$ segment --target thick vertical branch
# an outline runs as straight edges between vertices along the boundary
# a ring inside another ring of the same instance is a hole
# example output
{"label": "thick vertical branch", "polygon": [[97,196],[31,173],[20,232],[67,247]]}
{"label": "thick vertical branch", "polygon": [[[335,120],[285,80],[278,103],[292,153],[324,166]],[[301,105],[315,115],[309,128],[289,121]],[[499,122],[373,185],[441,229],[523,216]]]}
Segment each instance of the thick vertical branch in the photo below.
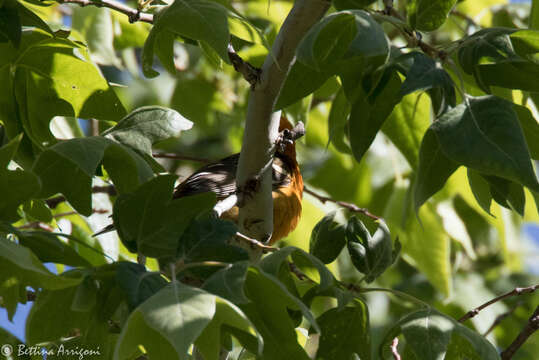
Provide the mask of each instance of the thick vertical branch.
{"label": "thick vertical branch", "polygon": [[239,215],[239,222],[240,230],[243,234],[261,241],[266,241],[270,238],[273,227],[273,208],[271,190],[271,166],[275,142],[277,138],[280,114],[273,112],[274,105],[291,66],[295,60],[295,52],[300,41],[310,28],[320,19],[330,6],[330,2],[325,0],[297,0],[284,22],[269,54],[266,59],[261,70],[259,81],[252,87],[249,99],[244,136],[237,174],[237,179],[240,210]]}

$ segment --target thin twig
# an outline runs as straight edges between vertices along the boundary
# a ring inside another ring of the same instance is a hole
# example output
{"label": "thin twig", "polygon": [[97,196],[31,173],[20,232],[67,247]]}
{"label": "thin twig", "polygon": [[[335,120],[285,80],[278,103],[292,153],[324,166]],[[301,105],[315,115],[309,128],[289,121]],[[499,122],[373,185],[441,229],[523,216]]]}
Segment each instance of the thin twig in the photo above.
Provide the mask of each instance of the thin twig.
{"label": "thin twig", "polygon": [[399,353],[397,348],[398,346],[398,339],[396,336],[392,341],[390,347],[393,357],[394,360],[401,360],[401,357]]}
{"label": "thin twig", "polygon": [[128,17],[130,24],[138,21],[149,23],[153,23],[154,18],[152,14],[144,13],[136,9],[130,7],[122,3],[112,0],[101,0],[97,1],[85,0],[57,0],[58,3],[65,4],[69,4],[69,3],[78,5],[82,7],[87,6],[106,7],[114,10],[124,14]]}
{"label": "thin twig", "polygon": [[[52,216],[55,218],[59,218],[74,215],[78,215],[78,212],[74,211],[68,211],[70,212],[66,212],[55,214]],[[104,214],[109,212],[109,210],[105,209],[92,209],[92,213],[100,214]]]}
{"label": "thin twig", "polygon": [[99,136],[99,122],[97,119],[93,118],[91,118],[90,121],[90,132],[91,136]]}
{"label": "thin twig", "polygon": [[511,343],[509,347],[500,354],[502,360],[507,360],[511,359],[516,352],[527,340],[535,331],[539,330],[539,306],[537,306],[534,312],[524,327],[515,340]]}
{"label": "thin twig", "polygon": [[207,164],[212,162],[212,160],[206,158],[202,158],[185,155],[178,154],[174,153],[154,153],[151,155],[155,158],[163,158],[179,160],[184,160],[198,162],[202,163]]}
{"label": "thin twig", "polygon": [[250,84],[253,89],[260,80],[261,69],[257,68],[246,62],[238,55],[232,45],[233,44],[228,44],[228,56],[235,70],[243,76],[246,81]]}
{"label": "thin twig", "polygon": [[271,252],[275,252],[279,249],[271,246],[265,245],[257,240],[255,239],[250,238],[243,234],[239,232],[236,232],[236,237],[250,244],[251,248],[255,249],[256,248],[261,249],[263,253]]}
{"label": "thin twig", "polygon": [[313,196],[323,203],[330,202],[334,203],[342,207],[354,212],[363,214],[375,220],[380,220],[381,218],[369,212],[368,209],[361,208],[354,204],[342,201],[335,200],[331,198],[321,195],[308,188],[304,186],[303,191]]}
{"label": "thin twig", "polygon": [[539,284],[531,286],[522,288],[516,288],[509,292],[495,298],[491,300],[468,312],[457,321],[462,322],[467,320],[476,316],[480,311],[489,306],[499,301],[509,297],[515,296],[519,296],[525,294],[531,293],[539,288]]}
{"label": "thin twig", "polygon": [[513,313],[516,309],[518,307],[523,303],[521,302],[516,303],[511,309],[497,316],[496,318],[490,327],[484,332],[483,336],[485,337],[498,325],[506,318]]}
{"label": "thin twig", "polygon": [[292,273],[294,273],[299,280],[306,280],[312,283],[315,283],[315,281],[313,280],[307,275],[303,272],[292,262],[288,262],[289,268]]}
{"label": "thin twig", "polygon": [[31,222],[17,227],[17,229],[37,229],[49,232],[53,232],[54,230],[53,228],[48,225],[43,223],[39,221],[34,221],[36,222]]}

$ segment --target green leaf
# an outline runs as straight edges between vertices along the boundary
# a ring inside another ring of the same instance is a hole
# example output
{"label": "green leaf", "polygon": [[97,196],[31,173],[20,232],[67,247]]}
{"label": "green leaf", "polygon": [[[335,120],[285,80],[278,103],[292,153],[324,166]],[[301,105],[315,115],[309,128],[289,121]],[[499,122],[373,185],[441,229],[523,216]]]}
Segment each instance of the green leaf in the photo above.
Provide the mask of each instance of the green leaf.
{"label": "green leaf", "polygon": [[[399,233],[399,240],[402,241],[402,256],[411,264],[427,277],[429,281],[439,292],[445,296],[450,296],[452,288],[451,265],[450,257],[451,251],[451,241],[443,227],[443,221],[437,214],[435,204],[427,203],[420,208],[417,218],[421,219],[421,223],[413,215],[399,221],[406,221],[406,225]],[[391,199],[387,209],[403,212],[403,201],[406,205],[405,193],[403,189],[399,195]],[[384,217],[391,225],[395,222],[390,222],[389,218],[384,213]]]}
{"label": "green leaf", "polygon": [[10,92],[16,96],[9,96],[17,112],[6,114],[6,121],[21,124],[32,142],[40,148],[45,144],[52,144],[56,142],[49,129],[50,120],[57,115],[108,120],[117,120],[125,115],[125,109],[113,91],[93,63],[89,62],[86,50],[82,45],[59,37],[54,37],[40,30],[35,29],[31,31],[24,30],[20,49],[15,49],[0,43],[0,52],[5,52],[10,58],[0,59],[0,67],[9,64],[10,71],[8,75],[11,79]]}
{"label": "green leaf", "polygon": [[414,52],[410,55],[413,59],[413,64],[408,72],[400,90],[400,95],[404,96],[418,90],[423,91],[433,89],[439,90],[442,99],[440,105],[435,110],[435,114],[440,114],[446,111],[449,106],[454,107],[456,104],[456,96],[453,82],[450,76],[443,68],[440,63],[436,62],[422,53]]}
{"label": "green leaf", "polygon": [[200,77],[191,78],[183,77],[176,83],[176,86],[171,101],[172,106],[179,111],[186,117],[197,123],[197,127],[206,122],[209,117],[213,107],[207,104],[213,104],[217,95],[215,86],[208,81]]}
{"label": "green leaf", "polygon": [[357,298],[347,306],[340,308],[332,308],[321,315],[317,320],[321,328],[321,332],[316,359],[323,359],[327,360],[338,359],[352,359],[354,354],[360,358],[367,360],[371,359],[371,347],[369,321],[369,315],[367,305],[362,301]]}
{"label": "green leaf", "polygon": [[51,262],[75,267],[79,266],[86,267],[90,267],[91,265],[87,260],[83,258],[71,247],[59,239],[56,235],[40,231],[19,231],[13,232],[17,235],[20,244],[28,248],[43,262]]}
{"label": "green leaf", "polygon": [[[247,349],[249,349],[254,340],[257,344],[256,349],[251,349],[256,354],[262,354],[263,340],[245,314],[235,305],[224,299],[216,297],[216,309],[215,314],[212,320],[197,339],[195,345],[206,360],[219,360],[223,345],[224,334],[228,333],[233,335],[241,332],[245,335],[238,338],[239,342]],[[246,334],[250,339],[246,341],[244,338]]]}
{"label": "green leaf", "polygon": [[167,285],[167,281],[157,272],[148,272],[145,267],[139,264],[128,262],[119,262],[118,265],[116,278],[119,285],[125,294],[130,311],[132,311],[145,301]]}
{"label": "green leaf", "polygon": [[293,104],[304,97],[312,93],[322,86],[331,76],[331,73],[318,71],[298,61],[296,61],[292,66],[288,74],[284,84],[279,94],[275,107],[275,109],[281,109]]}
{"label": "green leaf", "polygon": [[289,266],[286,262],[288,256],[292,256],[295,265],[313,280],[320,282],[320,288],[324,290],[330,287],[334,284],[334,277],[327,267],[316,257],[296,247],[291,246],[287,246],[263,258],[259,264],[261,269],[274,276],[278,276],[280,271],[283,266]]}
{"label": "green leaf", "polygon": [[539,160],[539,124],[532,114],[530,110],[526,107],[517,104],[513,104],[513,109],[517,115],[521,127],[523,131],[530,154],[532,159]]}
{"label": "green leaf", "polygon": [[42,288],[47,289],[60,289],[77,285],[82,280],[79,278],[70,278],[63,276],[58,276],[50,272],[34,254],[31,250],[21,245],[18,245],[8,239],[4,236],[0,236],[0,295],[2,295],[6,303],[11,304],[8,308],[9,317],[11,320],[15,312],[16,304],[18,302],[26,303],[26,287],[30,286],[36,289]]}
{"label": "green leaf", "polygon": [[26,337],[29,344],[34,344],[46,341],[55,340],[67,336],[76,329],[80,330],[86,328],[90,319],[91,314],[87,311],[74,311],[71,307],[79,287],[77,286],[72,286],[67,288],[54,291],[44,291],[39,295],[30,312],[27,320]]}
{"label": "green leaf", "polygon": [[0,203],[0,219],[10,222],[14,222],[18,220],[19,216],[16,209],[22,204],[36,195],[40,191],[41,185],[39,180],[33,173],[19,169],[12,171],[7,169],[8,165],[17,152],[22,137],[22,133],[0,148],[0,193],[2,193],[2,200]]}
{"label": "green leaf", "polygon": [[170,138],[179,136],[182,131],[191,129],[193,123],[185,118],[175,110],[157,106],[147,106],[136,109],[121,120],[113,127],[104,132],[102,135],[112,138],[122,144],[151,156],[152,152],[152,145],[160,141]]}
{"label": "green leaf", "polygon": [[446,20],[450,11],[456,3],[456,0],[410,0],[407,7],[408,13],[408,21],[412,28],[424,31],[433,31],[440,27]]}
{"label": "green leaf", "polygon": [[203,289],[207,291],[220,296],[236,304],[244,304],[249,302],[243,290],[247,274],[247,269],[250,264],[246,261],[241,261],[233,264],[229,267],[221,269],[213,274],[204,282]]}
{"label": "green leaf", "polygon": [[490,192],[493,199],[499,204],[509,209],[513,210],[522,216],[524,215],[525,199],[524,188],[520,185],[505,179],[495,176],[482,176],[486,179],[490,186]]}
{"label": "green leaf", "polygon": [[[20,18],[21,24],[24,26],[35,27],[45,31],[53,35],[53,32],[46,22],[41,19],[34,11],[28,8],[28,3],[24,1],[17,3],[17,8]],[[35,5],[41,6],[43,5],[42,1]]]}
{"label": "green leaf", "polygon": [[[39,293],[27,319],[26,330],[26,338],[29,344],[34,345],[38,343],[47,343],[61,341],[65,338],[78,334],[77,341],[79,348],[99,349],[101,355],[109,356],[111,344],[109,340],[110,320],[117,311],[121,301],[115,279],[115,264],[109,264],[89,271],[71,270],[63,274],[64,276],[79,277],[83,275],[84,281],[77,286],[52,291],[48,290]],[[66,348],[72,347],[66,344]]]}
{"label": "green leaf", "polygon": [[[395,337],[402,333],[406,341],[407,347],[411,348],[412,352],[418,360],[447,359],[449,354],[455,354],[455,346],[463,346],[476,354],[474,358],[483,359],[500,359],[499,355],[495,347],[479,334],[458,323],[457,321],[442,314],[433,309],[427,309],[419,310],[409,314],[402,319],[389,330],[380,346],[380,356],[382,356],[383,348]],[[460,337],[458,343],[454,336]],[[466,345],[462,344],[461,341],[466,341]]]}
{"label": "green leaf", "polygon": [[121,66],[120,60],[117,58],[113,44],[114,37],[114,33],[112,17],[110,9],[91,6],[77,7],[73,9],[71,28],[80,33],[88,46],[92,60],[101,65],[108,65]]}
{"label": "green leaf", "polygon": [[[511,41],[514,47],[514,51],[518,54],[524,57],[535,54],[539,53],[539,31],[535,30],[518,30],[510,35]],[[533,56],[528,58],[533,59]]]}
{"label": "green leaf", "polygon": [[103,162],[113,181],[120,192],[129,191],[154,175],[150,167],[133,151],[108,139],[101,137],[88,137],[68,140],[57,144],[49,148],[40,154],[33,167],[33,172],[38,175],[42,183],[40,197],[48,197],[57,193],[63,193],[76,210],[82,214],[88,216],[92,213],[91,200],[92,193],[91,188],[91,181],[100,163]]}
{"label": "green leaf", "polygon": [[114,26],[116,26],[117,32],[114,37],[113,43],[114,49],[120,50],[131,47],[142,48],[147,37],[151,26],[149,24],[141,22],[129,23],[128,17],[118,12],[111,12]]}
{"label": "green leaf", "polygon": [[42,222],[49,223],[53,221],[53,216],[51,210],[47,205],[45,201],[40,199],[33,199],[26,201],[23,205],[23,210],[26,216],[33,220],[37,220]]}
{"label": "green leaf", "polygon": [[332,3],[334,7],[338,10],[355,9],[359,9],[364,8],[375,2],[377,0],[333,0]]}
{"label": "green leaf", "polygon": [[[245,284],[245,294],[250,299],[250,303],[239,306],[259,331],[264,340],[264,346],[262,358],[270,360],[295,359],[302,360],[308,360],[309,357],[302,346],[298,343],[294,324],[289,315],[289,310],[299,310],[303,307],[304,314],[310,314],[309,310],[296,298],[292,296],[278,280],[256,268],[249,268],[247,275],[247,280]],[[309,316],[311,325],[319,329],[311,313]]]}
{"label": "green leaf", "polygon": [[298,48],[297,52],[298,60],[312,68],[318,71],[329,69],[344,57],[357,34],[358,30],[353,12],[340,12],[328,15],[310,29],[303,39]]}
{"label": "green leaf", "polygon": [[416,213],[421,205],[437,192],[442,189],[447,180],[457,169],[459,165],[447,157],[443,152],[437,137],[431,128],[425,134],[422,141],[419,153],[419,166],[417,172],[413,191],[414,195],[414,206]]}
{"label": "green leaf", "polygon": [[212,209],[215,203],[215,194],[209,193],[185,197],[173,200],[172,196],[173,188],[176,177],[172,175],[161,175],[143,184],[133,193],[121,195],[114,204],[113,215],[114,224],[123,243],[130,251],[140,253],[148,256],[160,258],[174,258],[179,248],[179,239],[193,218]]}
{"label": "green leaf", "polygon": [[4,41],[9,40],[17,48],[20,44],[22,30],[22,26],[20,16],[18,9],[20,5],[14,0],[5,0],[0,6],[0,40],[5,39]]}
{"label": "green leaf", "polygon": [[336,214],[335,210],[322,218],[312,230],[309,247],[309,252],[321,260],[324,264],[328,264],[334,261],[340,253],[346,244],[345,235],[345,227],[334,220]]}
{"label": "green leaf", "polygon": [[490,93],[490,86],[496,86],[533,91],[539,91],[539,87],[533,75],[539,74],[539,66],[533,59],[529,59],[529,53],[537,52],[535,45],[538,36],[535,31],[518,34],[515,29],[503,28],[486,28],[471,35],[460,44],[458,50],[458,58],[460,64],[466,73],[473,74],[477,84],[483,91]]}
{"label": "green leaf", "polygon": [[498,86],[513,89],[517,89],[535,92],[539,92],[539,84],[533,80],[539,77],[539,65],[528,61],[509,60],[505,61],[500,61],[494,64],[482,64],[478,66],[478,77],[480,77],[482,84],[488,88],[490,86]]}
{"label": "green leaf", "polygon": [[146,77],[154,77],[158,74],[152,68],[155,43],[162,36],[170,36],[170,33],[186,37],[195,40],[201,40],[205,42],[214,49],[225,62],[229,63],[227,48],[230,40],[229,38],[228,19],[227,17],[228,11],[225,7],[215,2],[203,0],[175,0],[172,4],[163,8],[155,17],[154,24],[146,41],[143,53],[143,71]]}
{"label": "green leaf", "polygon": [[110,260],[105,255],[102,247],[100,243],[96,238],[92,236],[92,232],[84,222],[78,222],[72,221],[72,230],[70,238],[70,244],[79,255],[83,257],[94,266],[99,266],[107,264]]}
{"label": "green leaf", "polygon": [[[337,74],[349,74],[350,68],[345,68],[360,62],[366,67],[360,71],[371,71],[386,62],[389,54],[389,43],[382,28],[368,13],[362,10],[351,10],[334,13],[327,16],[309,30],[299,45],[297,52],[298,60],[318,71],[325,71]],[[357,87],[357,78],[353,80],[347,76]]]}
{"label": "green leaf", "polygon": [[382,130],[399,150],[404,156],[413,169],[418,169],[420,146],[426,131],[430,125],[430,104],[427,97],[422,94],[415,93],[404,97],[395,107],[393,111],[383,125]]}
{"label": "green leaf", "polygon": [[328,143],[331,142],[338,151],[345,153],[351,153],[350,146],[345,141],[348,130],[348,118],[351,110],[351,106],[347,99],[343,88],[341,87],[331,104],[330,112],[328,118]]}
{"label": "green leaf", "polygon": [[348,250],[352,260],[352,262],[356,269],[365,275],[365,280],[369,283],[373,281],[383,273],[396,259],[396,255],[393,251],[392,247],[392,243],[389,230],[383,221],[379,220],[379,227],[372,237],[368,230],[360,220],[353,216],[349,220],[346,230],[346,237]]}
{"label": "green leaf", "polygon": [[178,242],[178,250],[176,255],[177,259],[186,263],[208,261],[218,261],[232,263],[243,260],[248,260],[249,256],[246,250],[237,246],[232,245],[231,241],[234,237],[237,231],[236,225],[230,221],[226,221],[215,218],[211,215],[205,215],[193,220],[181,236]]}
{"label": "green leaf", "polygon": [[443,151],[446,156],[458,164],[464,165],[487,175],[499,176],[526,186],[535,192],[539,191],[539,185],[532,166],[529,152],[516,115],[512,107],[512,103],[493,96],[468,98],[468,104],[461,104],[449,111],[430,127],[436,135]]}
{"label": "green leaf", "polygon": [[539,30],[539,4],[538,0],[532,0],[532,7],[530,12],[529,21],[529,28]]}
{"label": "green leaf", "polygon": [[130,359],[137,351],[138,345],[142,345],[150,358],[163,359],[189,359],[188,352],[190,347],[208,325],[216,313],[216,297],[199,289],[184,285],[178,282],[169,284],[147,300],[131,313],[119,336],[114,354],[114,360]]}
{"label": "green leaf", "polygon": [[356,159],[359,163],[374,140],[377,134],[387,118],[393,110],[394,106],[400,101],[399,90],[401,85],[401,81],[398,75],[395,71],[387,70],[380,80],[376,88],[366,93],[361,90],[362,94],[357,101],[353,103],[349,119],[350,127],[350,142],[353,154]]}
{"label": "green leaf", "polygon": [[490,187],[487,180],[478,172],[472,169],[468,168],[467,171],[467,176],[469,184],[475,199],[482,209],[489,214],[493,216],[490,211],[491,204],[492,198]]}

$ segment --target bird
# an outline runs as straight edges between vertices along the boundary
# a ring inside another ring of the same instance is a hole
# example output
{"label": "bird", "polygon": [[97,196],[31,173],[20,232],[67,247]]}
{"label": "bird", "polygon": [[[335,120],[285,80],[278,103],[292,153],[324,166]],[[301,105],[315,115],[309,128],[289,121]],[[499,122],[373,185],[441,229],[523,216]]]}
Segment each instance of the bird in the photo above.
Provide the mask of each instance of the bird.
{"label": "bird", "polygon": [[[303,180],[296,158],[295,143],[289,140],[283,142],[282,146],[278,146],[273,159],[272,168],[273,229],[273,233],[267,244],[272,245],[286,236],[296,228],[300,219],[302,210]],[[201,167],[178,185],[175,189],[173,198],[177,199],[182,197],[209,192],[216,193],[218,202],[237,193],[237,187],[235,178],[240,154],[238,153]],[[223,213],[220,217],[237,223],[239,208],[235,206]],[[293,130],[292,125],[285,116],[281,116],[279,129],[280,133]]]}

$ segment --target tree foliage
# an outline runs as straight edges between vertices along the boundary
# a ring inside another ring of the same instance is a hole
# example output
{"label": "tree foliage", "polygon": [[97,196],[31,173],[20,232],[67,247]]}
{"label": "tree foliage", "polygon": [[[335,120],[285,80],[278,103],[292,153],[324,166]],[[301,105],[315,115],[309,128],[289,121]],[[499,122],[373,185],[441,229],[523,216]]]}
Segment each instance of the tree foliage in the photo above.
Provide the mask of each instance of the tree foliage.
{"label": "tree foliage", "polygon": [[[202,162],[240,151],[248,100],[253,88],[231,64],[230,49],[253,69],[275,56],[270,51],[287,16],[294,17],[294,2],[186,0],[119,4],[107,1],[0,0],[0,304],[12,319],[19,303],[34,302],[26,324],[25,346],[37,346],[52,354],[65,348],[99,351],[91,357],[107,359],[219,359],[226,352],[232,359],[392,359],[397,351],[406,359],[498,359],[524,326],[538,301],[538,294],[496,302],[465,323],[458,320],[464,313],[513,288],[535,285],[538,279],[526,269],[525,242],[519,232],[525,223],[539,221],[539,186],[535,161],[539,159],[539,1],[511,5],[502,0],[419,0],[395,1],[333,0],[323,18],[310,27],[295,50],[296,57],[272,110],[282,110],[293,122],[306,122],[307,134],[296,146],[306,187],[300,226],[258,262],[250,261],[251,246],[269,249],[236,236],[236,224],[212,216],[216,198],[212,193],[172,199],[174,185]],[[539,352],[537,335],[519,348],[513,358],[529,359]],[[0,344],[20,345],[22,341],[0,328]],[[91,235],[112,222],[117,232],[96,238]],[[163,158],[159,153],[177,153],[179,158]],[[295,1],[308,8],[314,0]]]}

